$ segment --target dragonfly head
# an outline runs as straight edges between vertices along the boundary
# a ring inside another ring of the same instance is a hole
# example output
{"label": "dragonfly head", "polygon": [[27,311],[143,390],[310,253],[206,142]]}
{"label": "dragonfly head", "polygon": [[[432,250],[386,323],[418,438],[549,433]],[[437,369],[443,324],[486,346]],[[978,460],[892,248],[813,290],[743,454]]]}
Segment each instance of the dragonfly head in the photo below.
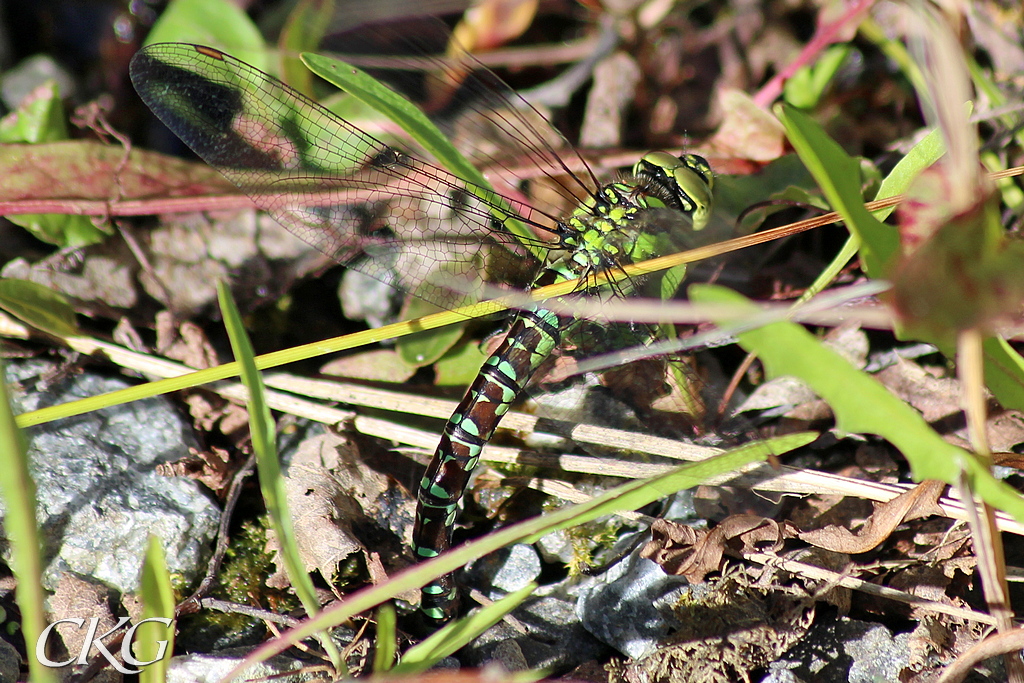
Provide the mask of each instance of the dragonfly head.
{"label": "dragonfly head", "polygon": [[697,155],[687,154],[677,157],[663,151],[655,151],[647,154],[634,165],[633,174],[649,196],[662,202],[666,207],[673,208],[689,216],[694,230],[701,230],[709,223],[713,199],[712,192],[714,177],[709,164],[704,158]]}

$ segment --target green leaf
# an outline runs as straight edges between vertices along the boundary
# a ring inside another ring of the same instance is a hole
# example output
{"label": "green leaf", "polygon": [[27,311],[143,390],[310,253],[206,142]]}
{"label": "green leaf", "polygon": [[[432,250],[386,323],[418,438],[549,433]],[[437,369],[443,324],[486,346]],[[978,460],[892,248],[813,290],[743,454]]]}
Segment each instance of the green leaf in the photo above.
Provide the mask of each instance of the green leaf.
{"label": "green leaf", "polygon": [[140,683],[164,683],[173,651],[175,628],[173,621],[175,614],[175,601],[169,573],[160,539],[150,535],[141,578],[140,594],[143,602],[142,620],[153,619],[171,619],[170,627],[154,621],[139,624],[136,628],[133,649],[135,658],[140,661],[153,663],[143,667],[139,677]]}
{"label": "green leaf", "polygon": [[[51,80],[34,90],[17,109],[0,120],[0,142],[8,144],[30,144],[35,145],[66,140],[68,134],[63,104],[55,81]],[[21,214],[6,216],[10,221],[24,228],[42,241],[62,247],[80,247],[100,242],[107,236],[94,225],[88,216],[61,214]]]}
{"label": "green leaf", "polygon": [[[42,543],[36,522],[36,487],[30,473],[26,446],[20,430],[16,426],[5,377],[4,363],[0,359],[0,466],[4,474],[0,478],[0,493],[5,507],[4,530],[11,547],[10,565],[16,580],[15,597],[21,612],[21,625],[26,643],[37,644],[47,624],[47,617],[44,605],[46,594],[42,587]],[[30,681],[44,683],[55,681],[53,671],[42,664],[37,657],[29,656]]]}
{"label": "green leaf", "polygon": [[453,348],[435,363],[435,385],[440,386],[458,386],[465,387],[472,383],[479,373],[481,367],[488,356],[483,351],[480,344],[470,341]]}
{"label": "green leaf", "polygon": [[145,45],[167,42],[182,42],[210,46],[220,49],[263,71],[267,71],[269,63],[265,42],[258,28],[238,4],[227,0],[173,0],[166,8],[147,36]]}
{"label": "green leaf", "polygon": [[800,201],[825,208],[814,181],[797,155],[788,154],[774,160],[753,174],[745,175],[727,175],[715,177],[715,212],[734,217],[746,214],[742,224],[738,229],[730,223],[720,237],[724,239],[752,232],[770,213],[787,209],[786,205],[770,206],[748,213],[747,208],[759,202],[778,199]]}
{"label": "green leaf", "polygon": [[[938,130],[933,130],[918,142],[893,168],[882,182],[874,200],[880,200],[906,193],[914,179],[918,177],[924,170],[932,166],[946,151],[943,137]],[[874,213],[879,220],[885,220],[895,207],[884,209]]]}
{"label": "green leaf", "polygon": [[60,337],[67,337],[79,334],[74,311],[64,296],[44,286],[29,281],[16,279],[0,279],[0,307],[23,322],[45,332]]}
{"label": "green leaf", "polygon": [[[838,428],[849,433],[874,434],[892,442],[908,460],[916,480],[936,479],[955,486],[962,472],[967,474],[973,491],[994,506],[1024,522],[1024,498],[1010,486],[994,478],[988,469],[970,453],[946,441],[927,424],[919,413],[893,395],[877,380],[855,368],[839,354],[825,346],[799,324],[779,321],[738,335],[740,344],[745,350],[758,354],[770,377],[791,376],[802,380],[830,405],[836,417]],[[744,297],[723,287],[696,285],[689,290],[691,300],[697,303],[728,305],[732,311],[745,303],[750,304],[751,314],[759,310]],[[735,313],[715,320],[719,324],[735,323],[740,316]]]}
{"label": "green leaf", "polygon": [[848,229],[861,240],[861,257],[869,276],[877,278],[883,277],[898,248],[898,236],[895,230],[883,224],[864,207],[861,189],[861,171],[859,162],[851,157],[809,117],[794,107],[782,105],[774,109],[785,127],[788,137],[804,164],[815,179],[832,208],[841,215]]}
{"label": "green leaf", "polygon": [[376,631],[374,647],[373,675],[379,675],[384,674],[392,669],[397,652],[397,620],[394,607],[391,603],[383,603],[377,611],[376,620]]}
{"label": "green leaf", "polygon": [[[250,422],[250,432],[264,502],[275,533],[290,582],[308,614],[314,615],[321,610],[315,589],[301,558],[288,505],[276,444],[275,427],[265,395],[265,388],[254,358],[254,353],[237,308],[227,288],[222,282],[218,282],[218,299],[235,358],[240,367],[240,377],[249,394],[247,405]],[[340,654],[328,635],[319,638],[337,671],[342,671],[343,664]]]}
{"label": "green leaf", "polygon": [[801,68],[785,83],[784,90],[785,101],[793,106],[803,109],[812,109],[817,106],[827,87],[853,50],[847,43],[829,46],[818,58],[815,64]]}
{"label": "green leaf", "polygon": [[36,144],[68,139],[68,134],[63,104],[56,81],[49,80],[37,88],[19,104],[17,110],[5,116],[0,122],[0,143],[25,143]]}
{"label": "green leaf", "polygon": [[[448,170],[468,182],[467,190],[475,194],[486,203],[501,206],[506,204],[504,198],[495,193],[486,179],[451,143],[448,136],[441,132],[415,104],[357,68],[344,62],[311,53],[301,55],[305,64],[317,75],[370,105],[404,130]],[[543,254],[526,227],[503,211],[493,211],[495,219],[504,224],[505,228],[519,237],[523,244],[538,260],[543,261]]]}
{"label": "green leaf", "polygon": [[77,248],[99,243],[106,239],[106,233],[98,228],[88,216],[64,214],[21,214],[5,216],[7,219],[32,233],[38,240],[64,248]]}
{"label": "green leaf", "polygon": [[[408,335],[397,340],[396,350],[401,360],[408,366],[418,368],[432,364],[446,354],[462,337],[466,323],[458,323],[449,326]],[[417,297],[409,297],[403,309],[402,319],[413,319],[440,311],[441,309],[425,300]]]}
{"label": "green leaf", "polygon": [[403,654],[401,663],[392,670],[391,674],[395,676],[410,676],[422,673],[436,664],[445,657],[449,656],[474,640],[516,608],[536,590],[537,584],[531,583],[480,609],[468,616],[448,624]]}
{"label": "green leaf", "polygon": [[329,29],[334,10],[335,0],[299,0],[290,13],[278,41],[282,62],[281,72],[283,81],[307,96],[313,98],[313,78],[310,70],[303,65],[298,57],[292,56],[305,52],[316,50]]}
{"label": "green leaf", "polygon": [[[986,387],[993,393],[1004,408],[1020,411],[1024,411],[1024,359],[1006,340],[999,338],[988,338],[983,342],[984,368]],[[956,356],[953,347],[940,349],[949,357]]]}

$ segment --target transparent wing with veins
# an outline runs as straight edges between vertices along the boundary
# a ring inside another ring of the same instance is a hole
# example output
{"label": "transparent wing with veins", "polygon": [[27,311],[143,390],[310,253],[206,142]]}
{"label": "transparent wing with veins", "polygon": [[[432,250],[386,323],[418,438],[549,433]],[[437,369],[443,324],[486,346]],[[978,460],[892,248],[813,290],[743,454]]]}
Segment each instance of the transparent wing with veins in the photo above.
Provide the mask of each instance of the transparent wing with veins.
{"label": "transparent wing with veins", "polygon": [[[520,271],[527,252],[504,228],[500,218],[512,215],[543,237],[555,221],[533,207],[474,186],[444,170],[406,154],[364,132],[270,76],[215,49],[185,44],[158,44],[142,49],[131,62],[131,78],[142,99],[174,133],[292,232],[333,259],[448,309],[466,301],[469,283],[487,272]],[[441,286],[454,278],[464,279],[454,288]]]}

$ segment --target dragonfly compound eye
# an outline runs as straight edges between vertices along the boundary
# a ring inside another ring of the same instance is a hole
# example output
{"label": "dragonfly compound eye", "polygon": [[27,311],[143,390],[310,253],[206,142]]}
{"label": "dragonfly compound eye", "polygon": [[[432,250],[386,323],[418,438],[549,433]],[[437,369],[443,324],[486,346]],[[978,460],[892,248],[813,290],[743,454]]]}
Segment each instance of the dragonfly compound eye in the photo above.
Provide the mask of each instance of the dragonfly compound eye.
{"label": "dragonfly compound eye", "polygon": [[700,230],[707,225],[711,212],[712,198],[713,174],[707,161],[702,157],[690,154],[677,157],[662,151],[653,151],[641,158],[634,167],[633,172],[637,179],[647,184],[648,191],[671,207],[691,217],[693,230]]}

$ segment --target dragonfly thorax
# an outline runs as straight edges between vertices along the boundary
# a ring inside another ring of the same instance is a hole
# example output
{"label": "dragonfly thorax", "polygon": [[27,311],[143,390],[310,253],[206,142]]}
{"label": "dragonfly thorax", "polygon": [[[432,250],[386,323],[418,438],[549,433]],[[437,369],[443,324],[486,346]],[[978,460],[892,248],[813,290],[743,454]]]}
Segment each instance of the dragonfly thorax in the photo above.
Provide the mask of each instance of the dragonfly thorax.
{"label": "dragonfly thorax", "polygon": [[649,240],[643,240],[635,218],[648,207],[642,195],[637,194],[634,187],[621,183],[613,183],[603,187],[577,208],[567,222],[567,228],[562,240],[562,247],[570,253],[561,260],[569,272],[563,274],[573,278],[652,257],[648,249],[639,246],[649,244]]}
{"label": "dragonfly thorax", "polygon": [[677,157],[664,152],[650,152],[634,165],[632,176],[604,186],[585,200],[573,213],[565,225],[562,247],[570,252],[568,259],[561,259],[564,277],[576,277],[608,268],[619,267],[659,256],[662,243],[655,236],[646,234],[643,228],[644,222],[636,219],[651,208],[675,210],[689,218],[692,229],[699,230],[706,226],[711,210],[713,175],[706,159],[690,154]]}

